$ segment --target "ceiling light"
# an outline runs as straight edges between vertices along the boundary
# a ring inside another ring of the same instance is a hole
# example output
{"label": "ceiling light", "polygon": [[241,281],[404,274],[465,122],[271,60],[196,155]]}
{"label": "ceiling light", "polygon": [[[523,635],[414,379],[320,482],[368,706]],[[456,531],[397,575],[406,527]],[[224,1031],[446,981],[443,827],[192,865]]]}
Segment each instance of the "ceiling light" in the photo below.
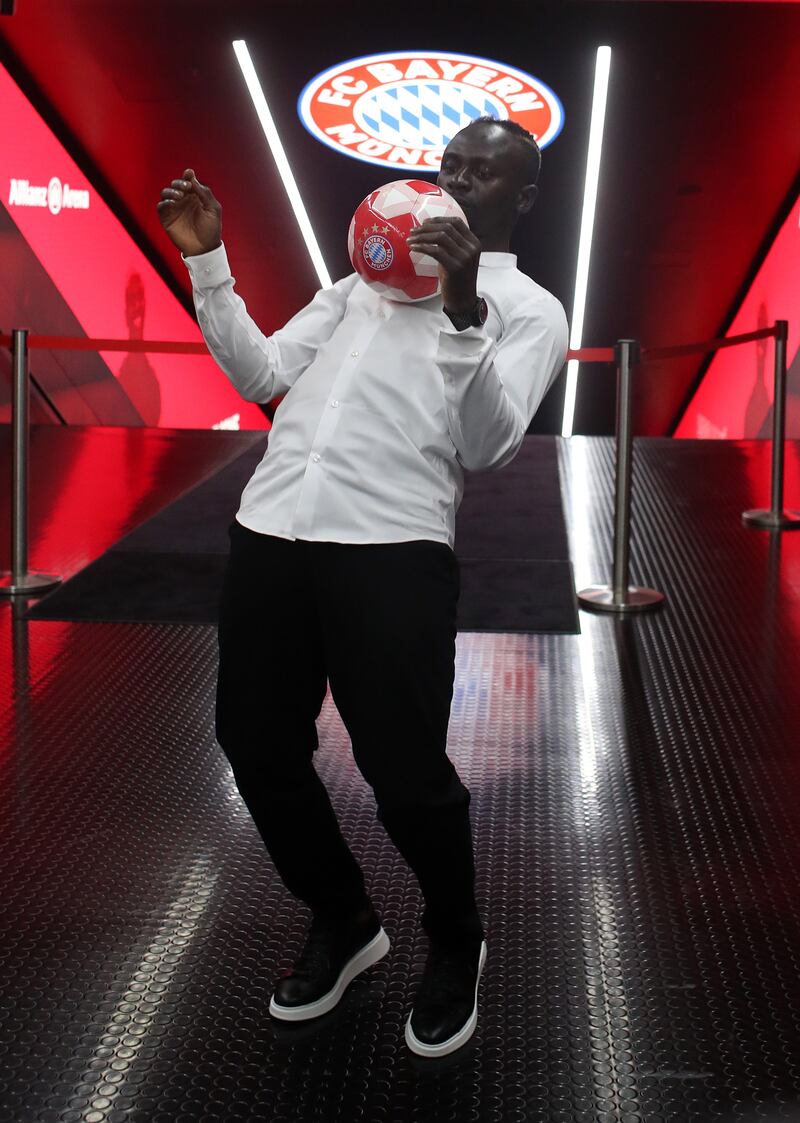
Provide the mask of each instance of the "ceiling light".
{"label": "ceiling light", "polygon": [[332,288],[332,283],[284,150],[246,44],[244,40],[233,41],[233,46],[254,105],[273,156],[319,279],[322,288]]}
{"label": "ceiling light", "polygon": [[[611,56],[611,47],[602,46],[597,49],[593,99],[587,159],[587,165],[574,297],[569,346],[572,351],[581,348],[598,185]],[[567,379],[562,420],[562,436],[572,436],[579,366],[578,360],[569,360],[567,368]]]}

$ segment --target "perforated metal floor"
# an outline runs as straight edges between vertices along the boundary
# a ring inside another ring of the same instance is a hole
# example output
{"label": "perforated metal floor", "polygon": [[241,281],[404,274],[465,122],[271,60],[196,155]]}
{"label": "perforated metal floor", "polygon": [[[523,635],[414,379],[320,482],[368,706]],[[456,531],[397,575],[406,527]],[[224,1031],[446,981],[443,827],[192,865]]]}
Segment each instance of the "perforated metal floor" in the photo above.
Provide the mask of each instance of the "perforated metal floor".
{"label": "perforated metal floor", "polygon": [[[581,613],[582,635],[461,634],[451,729],[451,755],[473,794],[479,898],[490,945],[476,1035],[467,1048],[441,1061],[422,1061],[406,1051],[402,1030],[425,955],[416,885],[375,819],[371,794],[355,770],[339,718],[328,698],[321,717],[319,766],[393,944],[389,956],[354,983],[336,1012],[306,1026],[278,1026],[266,1013],[273,981],[302,945],[306,916],[278,883],[212,734],[216,639],[213,627],[27,622],[1,610],[3,723],[0,948],[0,1120],[4,1123],[203,1123],[217,1120],[280,1123],[635,1123],[800,1120],[800,756],[797,733],[800,608],[800,535],[772,536],[740,527],[739,510],[765,504],[769,475],[767,445],[640,441],[637,447],[633,580],[667,592],[668,608],[631,622]],[[612,442],[574,437],[560,447],[577,586],[609,578]],[[787,502],[800,499],[797,449],[789,450]]]}

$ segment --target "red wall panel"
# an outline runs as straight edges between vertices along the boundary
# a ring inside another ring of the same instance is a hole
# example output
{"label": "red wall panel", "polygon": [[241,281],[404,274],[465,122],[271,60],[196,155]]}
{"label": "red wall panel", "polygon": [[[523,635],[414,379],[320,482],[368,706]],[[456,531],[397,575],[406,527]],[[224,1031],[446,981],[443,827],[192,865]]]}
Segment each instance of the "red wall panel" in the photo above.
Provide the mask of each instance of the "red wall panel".
{"label": "red wall panel", "polygon": [[[18,280],[7,275],[0,296],[0,316],[5,327],[27,327],[40,334],[56,334],[63,301],[85,336],[203,342],[197,326],[4,68],[0,65],[0,198],[8,219],[2,224],[6,244],[16,232],[38,261],[52,283],[24,296],[30,322],[13,324],[8,318],[19,306]],[[109,380],[117,382],[102,399],[94,393],[94,417],[104,424],[141,424],[183,428],[208,428],[225,423],[226,427],[267,428],[269,423],[257,405],[243,401],[211,357],[109,352],[99,354]],[[96,391],[98,371],[94,368],[89,381]],[[82,395],[82,387],[73,383],[75,394]]]}
{"label": "red wall panel", "polygon": [[[676,437],[725,438],[767,437],[771,433],[774,372],[774,348],[771,340],[761,340],[720,351],[714,356],[700,385],[692,398],[675,431]],[[789,321],[786,431],[788,436],[800,438],[800,239],[800,202],[798,198],[773,243],[730,327],[728,335],[750,332],[781,320]]]}

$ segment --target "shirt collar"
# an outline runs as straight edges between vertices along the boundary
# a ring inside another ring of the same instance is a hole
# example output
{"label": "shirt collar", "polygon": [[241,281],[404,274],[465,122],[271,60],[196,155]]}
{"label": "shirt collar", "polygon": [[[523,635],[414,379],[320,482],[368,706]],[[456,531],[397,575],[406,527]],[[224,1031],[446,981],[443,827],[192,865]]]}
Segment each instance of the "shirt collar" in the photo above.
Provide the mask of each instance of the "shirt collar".
{"label": "shirt collar", "polygon": [[480,258],[480,266],[491,268],[512,268],[516,267],[517,259],[517,255],[507,252],[486,251],[481,253]]}

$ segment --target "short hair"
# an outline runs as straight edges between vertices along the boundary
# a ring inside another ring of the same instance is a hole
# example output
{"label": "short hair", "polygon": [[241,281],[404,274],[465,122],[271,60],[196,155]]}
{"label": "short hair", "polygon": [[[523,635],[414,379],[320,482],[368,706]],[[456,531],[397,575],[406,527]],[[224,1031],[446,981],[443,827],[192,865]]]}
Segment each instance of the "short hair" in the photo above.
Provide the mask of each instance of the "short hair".
{"label": "short hair", "polygon": [[540,172],[541,164],[541,153],[538,145],[532,134],[517,122],[509,119],[496,118],[490,115],[483,115],[473,120],[469,125],[480,124],[494,124],[501,128],[511,136],[518,140],[523,150],[524,156],[524,171],[526,183],[536,183]]}

